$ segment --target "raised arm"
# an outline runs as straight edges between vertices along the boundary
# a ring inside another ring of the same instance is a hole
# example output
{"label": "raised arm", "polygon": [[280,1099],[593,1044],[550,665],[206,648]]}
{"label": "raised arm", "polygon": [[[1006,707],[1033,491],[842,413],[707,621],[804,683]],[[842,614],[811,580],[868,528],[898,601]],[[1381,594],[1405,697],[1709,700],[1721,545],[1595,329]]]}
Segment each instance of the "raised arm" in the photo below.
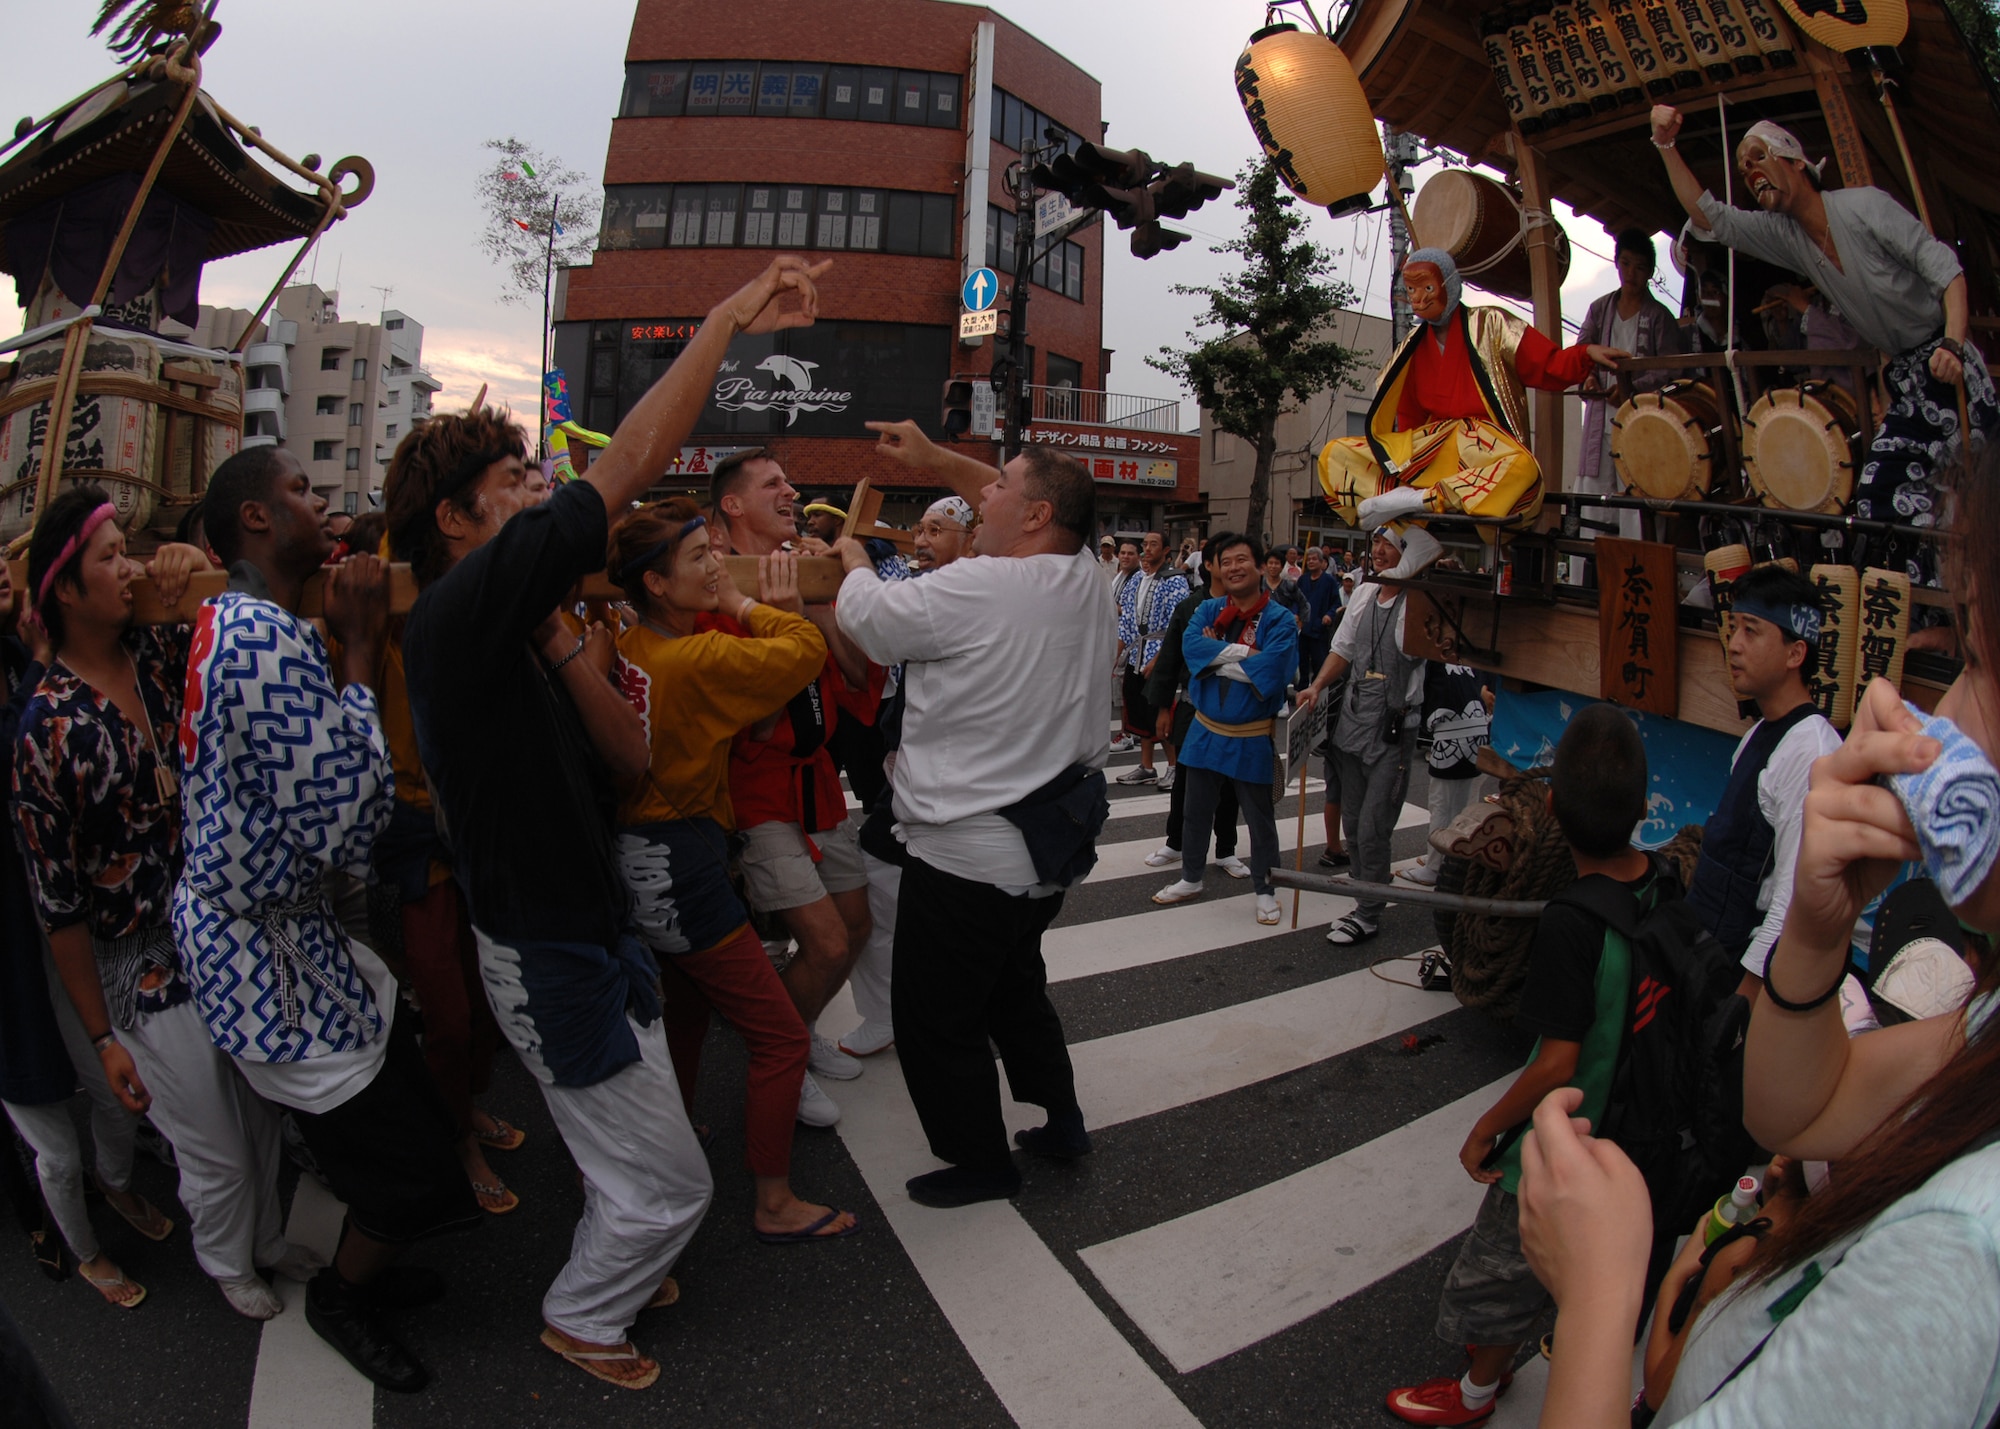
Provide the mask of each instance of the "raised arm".
{"label": "raised arm", "polygon": [[1700,208],[1700,201],[1705,188],[1678,153],[1675,144],[1683,123],[1683,115],[1672,106],[1658,105],[1651,110],[1652,141],[1665,165],[1675,196],[1696,227],[1704,234],[1712,230]]}
{"label": "raised arm", "polygon": [[[609,510],[617,513],[639,498],[675,460],[681,447],[693,431],[731,339],[738,334],[756,334],[811,325],[818,313],[817,279],[831,266],[831,259],[813,265],[794,253],[776,257],[763,273],[712,310],[689,345],[619,425],[602,457],[591,464],[583,480],[598,490]],[[793,295],[798,305],[787,306]]]}
{"label": "raised arm", "polygon": [[877,452],[939,479],[976,509],[982,505],[984,488],[997,477],[994,467],[962,453],[938,446],[927,437],[912,419],[892,422],[870,421],[863,424],[879,436]]}

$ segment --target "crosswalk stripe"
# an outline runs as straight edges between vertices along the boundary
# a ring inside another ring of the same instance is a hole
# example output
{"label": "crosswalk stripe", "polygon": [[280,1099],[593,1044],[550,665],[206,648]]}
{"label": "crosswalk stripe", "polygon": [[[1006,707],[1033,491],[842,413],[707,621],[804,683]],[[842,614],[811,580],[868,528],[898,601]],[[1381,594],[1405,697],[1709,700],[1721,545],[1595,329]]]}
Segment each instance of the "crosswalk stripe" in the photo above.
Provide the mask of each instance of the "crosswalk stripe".
{"label": "crosswalk stripe", "polygon": [[[1114,794],[1110,801],[1110,819],[1114,821],[1136,817],[1162,815],[1168,811],[1172,795],[1170,791],[1143,795],[1119,796]],[[1324,781],[1309,777],[1306,787],[1307,798],[1324,791]],[[1309,825],[1319,814],[1319,809],[1309,807],[1308,814]],[[1295,783],[1288,787],[1288,794],[1296,794],[1297,787]]]}
{"label": "crosswalk stripe", "polygon": [[[1456,1006],[1448,997],[1378,977],[1366,969],[1187,1017],[1070,1045],[1078,1098],[1090,1126],[1105,1127],[1170,1110],[1307,1067],[1449,1012]],[[1041,1109],[1008,1102],[1005,1108],[1010,1130],[1041,1124]]]}
{"label": "crosswalk stripe", "polygon": [[[1147,868],[1143,862],[1145,857],[1163,846],[1164,837],[1123,841],[1099,846],[1097,863],[1085,880],[1087,884],[1146,874],[1160,877],[1164,884],[1178,877],[1178,865],[1171,865],[1157,869]],[[1278,819],[1279,849],[1286,853],[1299,847],[1297,821],[1295,817]],[[1396,825],[1399,830],[1427,824],[1429,817],[1427,808],[1406,802]],[[1307,847],[1323,839],[1323,826],[1316,813],[1309,811],[1306,830]],[[1248,833],[1239,829],[1236,852],[1247,862],[1249,855]],[[1115,815],[1119,806],[1113,805]]]}
{"label": "crosswalk stripe", "polygon": [[[305,1315],[305,1286],[279,1276],[273,1283],[285,1305],[285,1311],[262,1325],[249,1405],[248,1429],[371,1429],[374,1417],[374,1387],[308,1326]],[[298,1179],[286,1232],[289,1242],[313,1247],[331,1260],[337,1245],[346,1208],[316,1178],[302,1173]]]}
{"label": "crosswalk stripe", "polygon": [[1185,1374],[1268,1337],[1343,1300],[1444,1243],[1469,1225],[1485,1190],[1465,1175],[1455,1156],[1466,1130],[1512,1081],[1495,1082],[1346,1153],[1236,1197],[1080,1252],[1080,1257],[1120,1306],[1176,1369]]}

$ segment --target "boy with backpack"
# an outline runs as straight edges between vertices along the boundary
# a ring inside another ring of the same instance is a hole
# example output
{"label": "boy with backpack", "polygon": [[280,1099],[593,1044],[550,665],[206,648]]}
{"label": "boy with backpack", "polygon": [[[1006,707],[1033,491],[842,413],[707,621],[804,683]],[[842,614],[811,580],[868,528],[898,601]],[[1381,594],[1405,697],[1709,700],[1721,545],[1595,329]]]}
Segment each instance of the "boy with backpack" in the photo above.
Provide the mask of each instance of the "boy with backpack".
{"label": "boy with backpack", "polygon": [[1468,1347],[1471,1362],[1462,1377],[1447,1376],[1388,1393],[1387,1408],[1406,1423],[1466,1426],[1485,1422],[1510,1380],[1514,1357],[1553,1303],[1524,1257],[1518,1230],[1519,1135],[1542,1098],[1562,1086],[1577,1086],[1585,1092],[1579,1114],[1601,1129],[1618,1080],[1623,1096],[1648,1092],[1623,1077],[1625,1029],[1653,1009],[1635,1006],[1635,941],[1591,909],[1619,908],[1619,921],[1631,925],[1628,908],[1644,914],[1681,896],[1670,868],[1630,843],[1632,833],[1644,815],[1648,784],[1644,746],[1630,717],[1609,704],[1588,705],[1571,720],[1556,750],[1550,780],[1550,808],[1572,850],[1580,880],[1573,890],[1550,902],[1538,923],[1517,1021],[1539,1037],[1529,1063],[1498,1102],[1475,1123],[1459,1155],[1466,1172],[1489,1188],[1442,1291],[1436,1333],[1449,1343]]}

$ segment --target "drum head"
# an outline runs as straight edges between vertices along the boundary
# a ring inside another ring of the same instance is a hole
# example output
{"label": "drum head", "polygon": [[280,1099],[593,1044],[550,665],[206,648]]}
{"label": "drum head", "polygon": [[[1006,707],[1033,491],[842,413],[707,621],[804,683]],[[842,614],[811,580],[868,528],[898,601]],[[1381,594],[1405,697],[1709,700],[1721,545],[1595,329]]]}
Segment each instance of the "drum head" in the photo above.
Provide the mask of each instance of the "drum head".
{"label": "drum head", "polygon": [[1706,424],[1693,407],[1657,393],[1642,393],[1620,407],[1612,420],[1611,454],[1619,479],[1637,495],[1665,500],[1688,499],[1707,493],[1711,479],[1712,461]]}
{"label": "drum head", "polygon": [[[1485,206],[1494,200],[1482,191],[1482,183],[1500,186],[1464,170],[1447,169],[1428,179],[1417,195],[1411,219],[1425,246],[1441,248],[1458,260],[1466,260],[1478,244],[1486,219]],[[1501,189],[1502,207],[1509,206]]]}
{"label": "drum head", "polygon": [[1813,395],[1782,388],[1765,395],[1753,405],[1745,421],[1744,457],[1747,478],[1766,506],[1800,511],[1839,512],[1853,488],[1852,427]]}

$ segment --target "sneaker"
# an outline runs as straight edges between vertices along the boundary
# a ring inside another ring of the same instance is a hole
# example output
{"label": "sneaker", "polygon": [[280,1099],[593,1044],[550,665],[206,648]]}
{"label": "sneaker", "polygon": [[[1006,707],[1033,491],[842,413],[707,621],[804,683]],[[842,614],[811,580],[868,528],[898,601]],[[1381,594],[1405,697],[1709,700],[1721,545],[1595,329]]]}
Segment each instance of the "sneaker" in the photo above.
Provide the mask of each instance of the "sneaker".
{"label": "sneaker", "polygon": [[1114,754],[1128,753],[1138,751],[1138,741],[1131,736],[1122,734],[1112,739],[1108,750]]}
{"label": "sneaker", "polygon": [[1232,855],[1216,860],[1216,866],[1233,878],[1246,879],[1252,877],[1252,869],[1238,856]]}
{"label": "sneaker", "polygon": [[1182,852],[1168,844],[1163,844],[1161,848],[1146,856],[1143,862],[1146,867],[1157,868],[1179,865],[1182,861]]}
{"label": "sneaker", "polygon": [[1424,864],[1419,864],[1398,872],[1395,876],[1409,883],[1422,887],[1434,887],[1438,881],[1438,872]]}
{"label": "sneaker", "polygon": [[1258,894],[1256,898],[1256,921],[1261,925],[1277,925],[1281,918],[1280,906],[1277,897],[1273,894]]}
{"label": "sneaker", "polygon": [[875,1055],[894,1045],[893,1024],[889,1021],[869,1018],[839,1040],[838,1048],[852,1058],[863,1058]]}
{"label": "sneaker", "polygon": [[837,1124],[841,1115],[838,1106],[820,1088],[809,1071],[802,1080],[797,1120],[808,1126],[818,1128],[829,1128]]}
{"label": "sneaker", "polygon": [[1177,766],[1170,764],[1166,771],[1158,776],[1156,783],[1157,788],[1162,791],[1171,791],[1176,777]]}
{"label": "sneaker", "polygon": [[1491,1417],[1497,1404],[1498,1394],[1475,1409],[1465,1405],[1458,1376],[1445,1376],[1414,1386],[1392,1390],[1385,1398],[1390,1413],[1411,1424],[1456,1426],[1482,1424]]}
{"label": "sneaker", "polygon": [[1134,785],[1153,784],[1159,781],[1156,770],[1140,765],[1116,777],[1115,782],[1124,785]]}
{"label": "sneaker", "polygon": [[1351,866],[1351,856],[1343,850],[1326,849],[1322,852],[1317,861],[1317,866],[1328,869],[1346,868]]}
{"label": "sneaker", "polygon": [[831,1040],[815,1031],[811,1035],[811,1047],[809,1055],[809,1070],[821,1076],[837,1080],[850,1080],[860,1077],[862,1070],[861,1063],[853,1056],[845,1052]]}
{"label": "sneaker", "polygon": [[1200,896],[1205,889],[1201,883],[1178,880],[1152,896],[1152,902],[1168,906],[1192,900]]}

